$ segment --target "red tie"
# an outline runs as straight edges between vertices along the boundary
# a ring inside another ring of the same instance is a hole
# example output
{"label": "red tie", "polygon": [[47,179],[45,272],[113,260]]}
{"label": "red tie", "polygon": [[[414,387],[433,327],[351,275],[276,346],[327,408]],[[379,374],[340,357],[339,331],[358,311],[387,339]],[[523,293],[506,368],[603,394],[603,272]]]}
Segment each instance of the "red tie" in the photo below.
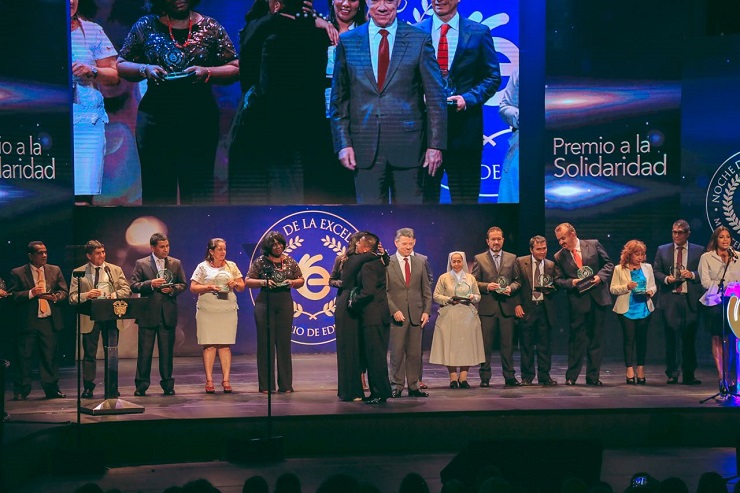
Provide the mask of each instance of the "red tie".
{"label": "red tie", "polygon": [[377,78],[378,86],[378,90],[382,90],[383,88],[389,65],[389,45],[387,37],[389,33],[386,29],[381,29],[379,32],[382,37],[379,47],[378,56],[378,73]]}
{"label": "red tie", "polygon": [[450,24],[442,24],[438,47],[437,60],[441,70],[443,76],[447,76],[449,71],[448,69],[449,61],[449,53],[448,55],[449,47],[447,37],[447,33],[450,28]]}
{"label": "red tie", "polygon": [[572,252],[575,262],[579,269],[583,267],[583,265],[582,258],[578,251],[574,249]]}
{"label": "red tie", "polygon": [[405,265],[405,275],[406,287],[409,288],[410,286],[410,279],[411,273],[409,259],[408,257],[404,257]]}
{"label": "red tie", "polygon": [[[677,250],[677,262],[675,262],[679,265],[683,265],[683,257],[682,253],[683,247],[678,247]],[[675,288],[676,293],[680,293],[683,291],[683,287],[682,283],[678,283],[680,284],[677,284],[676,289]]]}

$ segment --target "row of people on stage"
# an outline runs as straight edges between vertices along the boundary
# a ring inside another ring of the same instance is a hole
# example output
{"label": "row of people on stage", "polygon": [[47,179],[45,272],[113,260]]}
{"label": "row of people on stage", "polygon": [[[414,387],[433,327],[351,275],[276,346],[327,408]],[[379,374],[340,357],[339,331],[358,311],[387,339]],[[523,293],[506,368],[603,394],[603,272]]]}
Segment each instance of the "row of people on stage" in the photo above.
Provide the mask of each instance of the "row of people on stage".
{"label": "row of people on stage", "polygon": [[[225,29],[217,21],[194,10],[199,0],[152,0],[150,13],[135,22],[118,53],[100,26],[90,21],[95,9],[93,0],[71,0],[72,70],[74,83],[75,187],[79,202],[90,202],[92,195],[101,194],[107,118],[99,86],[118,84],[120,79],[148,84],[138,108],[136,140],[141,168],[143,204],[208,203],[213,199],[215,158],[219,139],[219,110],[210,85],[240,81],[243,97],[232,125],[229,158],[230,202],[235,203],[285,203],[353,201],[360,203],[439,203],[442,174],[446,172],[452,203],[477,203],[480,186],[484,104],[497,92],[502,79],[489,27],[460,16],[456,1],[432,3],[434,14],[415,27],[396,20],[400,0],[332,0],[329,21],[316,16],[305,0],[256,0],[240,33],[240,56]],[[511,98],[507,98],[505,121],[519,123],[511,118]]]}

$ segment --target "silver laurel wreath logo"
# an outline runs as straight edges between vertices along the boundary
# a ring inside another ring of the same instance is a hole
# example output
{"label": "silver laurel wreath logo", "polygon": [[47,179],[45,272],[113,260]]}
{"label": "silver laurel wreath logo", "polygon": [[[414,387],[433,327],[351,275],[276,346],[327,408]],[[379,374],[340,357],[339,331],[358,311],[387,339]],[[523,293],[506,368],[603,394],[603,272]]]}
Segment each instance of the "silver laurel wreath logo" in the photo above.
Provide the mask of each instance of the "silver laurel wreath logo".
{"label": "silver laurel wreath logo", "polygon": [[[346,252],[350,236],[358,230],[341,216],[323,211],[309,210],[288,215],[278,220],[262,234],[275,230],[281,232],[286,239],[285,252],[298,263],[305,280],[304,286],[293,291],[293,312],[292,341],[298,344],[315,346],[329,343],[335,340],[335,328],[334,315],[336,308],[335,289],[329,286],[329,278],[336,258]],[[262,254],[258,246],[252,254],[252,261]],[[260,290],[249,290],[253,303]]]}
{"label": "silver laurel wreath logo", "polygon": [[740,223],[735,206],[735,198],[740,182],[740,151],[731,156],[718,167],[708,185],[706,197],[706,212],[708,221],[712,229],[722,226],[727,227],[735,233],[740,235]]}

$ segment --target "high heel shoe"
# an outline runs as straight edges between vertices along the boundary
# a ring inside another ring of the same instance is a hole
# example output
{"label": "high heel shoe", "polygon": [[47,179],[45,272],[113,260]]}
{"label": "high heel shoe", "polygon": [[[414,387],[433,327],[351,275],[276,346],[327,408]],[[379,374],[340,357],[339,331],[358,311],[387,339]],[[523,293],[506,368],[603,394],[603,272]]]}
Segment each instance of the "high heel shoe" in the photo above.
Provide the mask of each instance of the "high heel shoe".
{"label": "high heel shoe", "polygon": [[461,380],[459,383],[459,388],[462,389],[469,389],[470,387],[470,386],[467,380]]}
{"label": "high heel shoe", "polygon": [[459,388],[459,384],[457,380],[454,380],[450,381],[449,387],[452,389],[456,389]]}
{"label": "high heel shoe", "polygon": [[225,393],[232,393],[232,388],[229,381],[223,381],[221,385],[222,385],[224,394]]}
{"label": "high heel shoe", "polygon": [[212,380],[207,380],[205,386],[205,392],[208,394],[214,394],[215,392],[215,388]]}
{"label": "high heel shoe", "polygon": [[635,377],[626,377],[626,383],[629,385],[635,385],[636,383]]}
{"label": "high heel shoe", "polygon": [[646,385],[646,379],[645,377],[639,378],[641,377],[637,377],[636,383],[638,384],[636,385]]}

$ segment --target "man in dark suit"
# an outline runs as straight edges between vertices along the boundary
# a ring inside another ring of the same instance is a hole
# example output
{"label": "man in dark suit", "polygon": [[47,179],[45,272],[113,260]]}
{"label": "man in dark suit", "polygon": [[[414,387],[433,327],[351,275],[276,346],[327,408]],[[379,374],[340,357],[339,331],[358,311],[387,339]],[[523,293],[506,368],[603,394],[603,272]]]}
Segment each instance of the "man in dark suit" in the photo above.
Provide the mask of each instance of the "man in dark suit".
{"label": "man in dark suit", "polygon": [[666,366],[667,384],[678,384],[679,364],[683,371],[682,384],[697,385],[702,382],[694,377],[697,364],[695,344],[697,323],[697,308],[702,292],[698,270],[699,259],[705,250],[700,246],[689,242],[690,227],[687,221],[681,219],[672,224],[672,243],[661,245],[657,250],[654,262],[654,273],[659,290],[657,305],[664,328],[666,341]]}
{"label": "man in dark suit", "polygon": [[447,139],[447,113],[441,73],[435,57],[431,36],[419,29],[396,20],[399,0],[368,0],[370,21],[342,35],[337,46],[331,100],[331,117],[334,148],[342,165],[355,172],[357,202],[361,204],[387,204],[390,198],[393,203],[421,203],[423,172],[434,175],[440,166]]}
{"label": "man in dark suit", "polygon": [[481,295],[481,300],[478,308],[486,357],[486,361],[480,365],[480,387],[489,387],[491,375],[491,356],[495,337],[498,333],[502,370],[506,387],[514,387],[522,385],[516,377],[513,358],[514,346],[515,308],[519,303],[518,292],[520,286],[515,267],[516,258],[514,254],[503,251],[504,238],[502,229],[494,226],[487,231],[486,241],[489,249],[475,256],[471,274],[477,281]]}
{"label": "man in dark suit", "polygon": [[11,284],[10,291],[17,310],[17,326],[19,331],[17,336],[18,366],[14,383],[14,400],[25,400],[31,391],[31,369],[34,350],[38,350],[39,369],[41,384],[47,398],[63,398],[67,396],[59,390],[57,347],[58,335],[63,328],[63,315],[59,302],[67,297],[68,289],[60,268],[47,263],[48,253],[42,241],[33,241],[28,244],[28,255],[30,263],[11,270]]}
{"label": "man in dark suit", "polygon": [[[177,319],[177,296],[186,289],[186,278],[181,262],[177,259],[169,256],[170,246],[167,236],[161,233],[154,233],[150,239],[152,254],[137,261],[131,277],[131,288],[134,293],[139,293],[150,300],[150,306],[145,317],[136,320],[138,326],[138,355],[135,382],[135,396],[144,396],[150,384],[151,364],[155,338],[158,346],[159,360],[160,384],[166,396],[175,395],[173,374],[173,357]],[[164,278],[172,276],[169,280]]]}
{"label": "man in dark suit", "polygon": [[[385,402],[392,394],[389,380],[387,363],[390,329],[390,314],[386,289],[386,266],[381,256],[376,260],[368,261],[363,264],[359,274],[359,285],[361,289],[357,299],[361,307],[361,326],[370,395],[365,401],[369,404],[379,404]],[[373,234],[365,234],[358,243],[357,253],[378,252],[379,238]]]}
{"label": "man in dark suit", "polygon": [[432,1],[435,15],[419,24],[420,28],[431,34],[434,48],[441,71],[447,81],[448,127],[447,147],[443,154],[442,168],[433,176],[426,174],[424,185],[424,203],[440,203],[440,185],[444,170],[447,174],[452,204],[477,204],[480,191],[481,166],[483,147],[483,106],[497,91],[501,82],[499,65],[489,28],[459,15],[458,10],[459,0]]}
{"label": "man in dark suit", "polygon": [[547,259],[547,239],[540,235],[530,238],[530,255],[518,257],[516,261],[517,276],[520,283],[519,299],[520,304],[515,307],[515,314],[519,321],[520,332],[521,366],[522,386],[532,385],[535,374],[535,345],[537,354],[537,375],[540,385],[553,386],[558,384],[550,375],[551,361],[550,337],[552,324],[556,316],[554,295],[555,289],[546,287],[554,281],[555,275],[554,262]]}
{"label": "man in dark suit", "polygon": [[[89,240],[85,246],[85,254],[88,259],[88,263],[73,270],[85,275],[79,278],[73,275],[70,287],[70,294],[69,299],[71,304],[83,303],[89,300],[103,298],[128,298],[132,293],[128,282],[120,267],[106,262],[105,246],[97,240]],[[123,326],[123,320],[115,321],[111,320],[94,322],[88,315],[80,314],[80,324],[84,353],[82,368],[84,389],[81,398],[92,398],[95,386],[97,348],[102,334],[103,344],[105,348],[118,348],[118,332]],[[106,383],[105,394],[106,399],[118,397],[118,374],[110,375]],[[106,352],[106,368],[108,367],[107,360],[108,352]]]}
{"label": "man in dark suit", "polygon": [[408,383],[408,395],[414,397],[428,397],[428,393],[420,389],[422,340],[422,330],[428,321],[431,310],[432,296],[426,266],[426,259],[412,253],[416,242],[414,230],[410,228],[402,228],[397,231],[395,241],[396,253],[391,256],[386,278],[389,312],[392,317],[390,339],[390,381],[392,388],[392,397],[400,397],[405,384]]}
{"label": "man in dark suit", "polygon": [[[614,267],[613,263],[605,250],[598,240],[582,240],[578,238],[574,227],[568,223],[562,223],[555,228],[555,235],[562,248],[554,255],[555,267],[555,285],[567,292],[570,310],[570,330],[568,346],[568,368],[566,374],[566,385],[574,385],[582,369],[584,357],[587,361],[586,385],[599,386],[603,385],[599,378],[602,355],[603,329],[604,318],[607,308],[613,304],[609,289],[609,284]],[[584,291],[578,288],[579,274],[584,275],[586,266],[593,274],[589,289]]]}

